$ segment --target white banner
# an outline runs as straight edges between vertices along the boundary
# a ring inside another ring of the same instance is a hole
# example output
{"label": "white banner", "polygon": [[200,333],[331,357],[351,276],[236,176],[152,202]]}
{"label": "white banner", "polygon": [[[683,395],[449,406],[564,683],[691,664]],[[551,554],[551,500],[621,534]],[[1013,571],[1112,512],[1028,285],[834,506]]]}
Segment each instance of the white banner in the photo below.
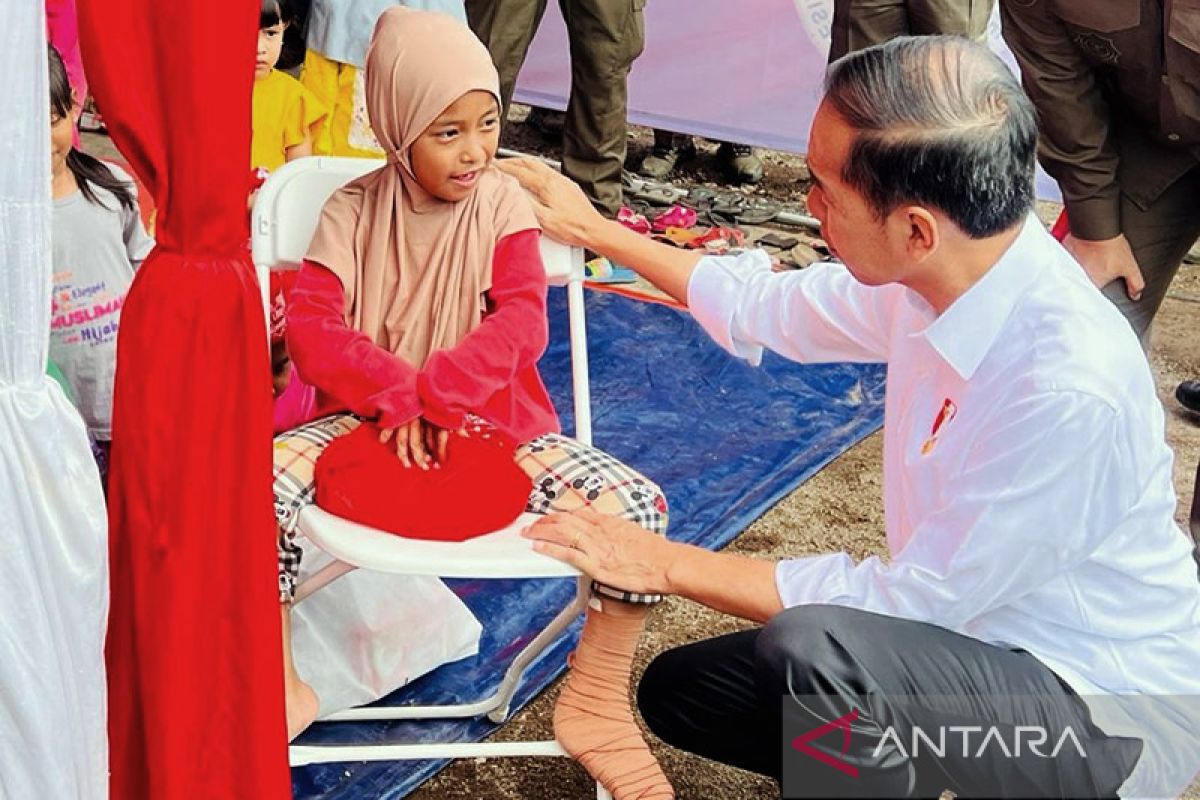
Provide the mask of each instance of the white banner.
{"label": "white banner", "polygon": [[[745,3],[726,0],[649,0],[645,12],[646,50],[634,64],[629,81],[629,122],[796,153],[806,152],[810,124],[821,96],[833,13],[833,0],[754,0]],[[556,4],[550,3],[521,73],[515,97],[518,101],[551,108],[564,108],[571,84],[566,29]],[[1011,65],[1015,65],[1001,38],[997,13],[989,26],[988,42]],[[1039,195],[1057,200],[1057,186],[1039,171]]]}

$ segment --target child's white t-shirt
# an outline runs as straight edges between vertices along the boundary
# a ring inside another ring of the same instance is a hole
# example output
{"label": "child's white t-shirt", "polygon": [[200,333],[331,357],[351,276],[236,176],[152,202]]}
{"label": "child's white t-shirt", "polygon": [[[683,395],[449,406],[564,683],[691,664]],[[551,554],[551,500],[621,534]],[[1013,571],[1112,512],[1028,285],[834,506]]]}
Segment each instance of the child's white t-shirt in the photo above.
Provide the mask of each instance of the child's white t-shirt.
{"label": "child's white t-shirt", "polygon": [[[101,441],[111,440],[112,398],[116,364],[116,341],[121,309],[137,268],[155,245],[141,223],[137,208],[126,211],[112,194],[93,184],[89,185],[100,202],[88,201],[80,191],[54,201],[52,223],[53,283],[51,306],[50,357],[58,366],[76,394],[77,406],[92,436]],[[132,177],[118,168],[108,164],[114,175],[136,192]]]}

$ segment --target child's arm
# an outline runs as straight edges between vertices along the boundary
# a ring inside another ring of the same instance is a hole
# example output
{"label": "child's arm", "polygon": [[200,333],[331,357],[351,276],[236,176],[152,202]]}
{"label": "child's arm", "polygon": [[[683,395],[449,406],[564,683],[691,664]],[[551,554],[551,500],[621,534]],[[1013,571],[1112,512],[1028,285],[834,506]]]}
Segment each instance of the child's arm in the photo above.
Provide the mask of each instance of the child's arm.
{"label": "child's arm", "polygon": [[285,148],[285,160],[289,162],[302,157],[311,156],[313,153],[313,139],[311,133],[306,130],[303,141]]}
{"label": "child's arm", "polygon": [[511,383],[521,370],[535,364],[545,350],[548,340],[548,323],[546,313],[546,276],[539,249],[540,232],[529,230],[507,236],[497,244],[493,258],[492,285],[488,295],[495,309],[454,348],[433,353],[416,379],[424,416],[441,427],[455,429],[461,427],[465,413],[480,408],[494,394]]}
{"label": "child's arm", "polygon": [[417,370],[406,361],[376,345],[364,334],[352,329],[344,322],[344,291],[340,280],[329,270],[313,262],[305,262],[297,278],[287,312],[287,342],[291,357],[302,379],[335,399],[351,411],[366,417],[377,417],[380,428],[393,428],[420,416],[421,408],[416,389]]}
{"label": "child's arm", "polygon": [[122,172],[116,173],[119,177],[128,179],[129,189],[134,201],[132,209],[121,208],[122,233],[128,259],[135,271],[139,268],[142,262],[154,248],[156,242],[147,232],[141,218],[138,202],[138,188],[132,178]]}

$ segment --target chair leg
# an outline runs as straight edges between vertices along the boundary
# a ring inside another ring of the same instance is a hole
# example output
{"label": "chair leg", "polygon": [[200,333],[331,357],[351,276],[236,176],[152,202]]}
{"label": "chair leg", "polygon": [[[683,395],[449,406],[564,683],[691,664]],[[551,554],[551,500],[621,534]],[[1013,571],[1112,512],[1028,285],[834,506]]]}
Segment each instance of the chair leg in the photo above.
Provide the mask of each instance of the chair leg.
{"label": "chair leg", "polygon": [[575,420],[575,438],[582,443],[590,445],[592,441],[590,394],[584,291],[582,277],[571,280],[567,285],[570,328],[570,339]]}
{"label": "chair leg", "polygon": [[510,708],[511,700],[527,667],[545,648],[554,639],[585,611],[590,597],[590,580],[581,576],[577,581],[577,594],[575,600],[555,617],[553,621],[520,651],[508,668],[502,681],[494,696],[498,703],[497,707],[487,714],[492,722],[499,724],[507,720]]}
{"label": "chair leg", "polygon": [[300,602],[344,575],[355,570],[355,566],[339,560],[335,560],[311,575],[296,587],[293,605]]}

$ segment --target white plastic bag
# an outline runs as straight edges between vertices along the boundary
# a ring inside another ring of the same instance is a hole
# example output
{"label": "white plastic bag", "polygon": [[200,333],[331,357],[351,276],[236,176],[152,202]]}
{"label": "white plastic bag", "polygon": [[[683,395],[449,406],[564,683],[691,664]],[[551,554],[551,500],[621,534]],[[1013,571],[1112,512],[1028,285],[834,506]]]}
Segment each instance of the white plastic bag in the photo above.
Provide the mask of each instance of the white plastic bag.
{"label": "white plastic bag", "polygon": [[[376,700],[441,665],[477,654],[482,626],[463,602],[437,578],[395,575],[356,569],[297,604],[292,611],[293,649],[297,672],[312,686],[320,699],[320,717]],[[303,548],[301,581],[333,560],[300,535],[294,541]]]}

